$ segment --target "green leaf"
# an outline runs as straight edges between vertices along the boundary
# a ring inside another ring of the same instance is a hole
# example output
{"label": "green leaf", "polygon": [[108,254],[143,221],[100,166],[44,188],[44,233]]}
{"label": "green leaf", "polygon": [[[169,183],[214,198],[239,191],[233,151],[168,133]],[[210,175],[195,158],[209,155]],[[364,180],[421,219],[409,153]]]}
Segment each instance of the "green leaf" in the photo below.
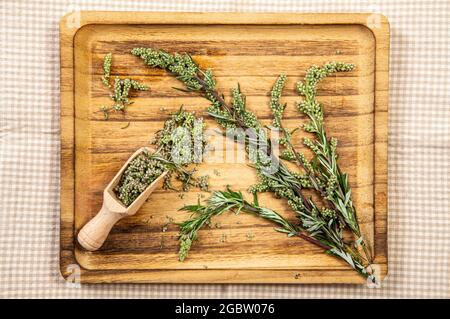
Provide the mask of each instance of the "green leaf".
{"label": "green leaf", "polygon": [[255,206],[259,206],[258,197],[257,192],[254,192],[253,195],[253,202]]}

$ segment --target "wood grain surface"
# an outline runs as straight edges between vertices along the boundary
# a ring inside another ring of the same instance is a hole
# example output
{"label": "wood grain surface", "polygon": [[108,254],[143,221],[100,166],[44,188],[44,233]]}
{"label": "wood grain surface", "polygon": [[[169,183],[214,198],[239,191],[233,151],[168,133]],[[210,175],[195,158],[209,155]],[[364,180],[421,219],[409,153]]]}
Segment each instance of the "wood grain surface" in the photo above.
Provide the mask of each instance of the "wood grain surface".
{"label": "wood grain surface", "polygon": [[[145,67],[141,60],[129,54],[131,48],[140,46],[165,49],[170,52],[189,52],[202,68],[212,68],[216,76],[219,90],[229,97],[230,89],[239,83],[250,107],[264,123],[271,120],[269,105],[270,89],[279,73],[289,75],[283,99],[288,103],[284,124],[289,128],[296,128],[306,119],[295,110],[295,102],[302,100],[294,91],[295,82],[302,79],[310,64],[320,65],[332,60],[353,63],[358,67],[354,71],[329,77],[322,82],[318,91],[319,99],[324,105],[328,135],[338,137],[339,162],[344,172],[348,172],[361,226],[384,276],[387,271],[387,111],[389,30],[386,18],[380,17],[380,25],[368,25],[368,14],[221,14],[82,12],[79,26],[69,25],[71,15],[61,19],[61,271],[64,277],[70,277],[72,263],[80,266],[82,282],[136,282],[312,283],[361,283],[365,281],[342,261],[324,254],[322,250],[300,239],[289,238],[273,230],[273,225],[254,216],[226,214],[213,220],[212,228],[203,229],[185,262],[178,262],[177,223],[190,216],[178,209],[208,195],[194,190],[182,196],[172,191],[156,190],[137,213],[119,221],[100,250],[89,252],[76,245],[74,238],[81,227],[97,213],[102,203],[102,191],[127,158],[139,147],[146,146],[166,119],[182,105],[188,110],[204,115],[208,128],[218,128],[203,112],[209,103],[196,94],[177,91],[172,87],[181,87],[181,83],[163,71]],[[235,163],[219,136],[211,136],[215,148],[199,167],[200,172],[211,175],[211,189],[220,190],[229,184],[233,189],[245,191],[256,179],[254,170],[245,163]],[[112,75],[125,76],[142,81],[150,86],[150,90],[133,94],[134,105],[129,106],[125,114],[112,114],[107,122],[98,108],[111,103],[107,91],[101,82],[103,56],[109,52],[113,53]],[[295,217],[284,201],[263,193],[260,201],[295,222]],[[293,145],[302,148],[300,134],[296,134]]]}

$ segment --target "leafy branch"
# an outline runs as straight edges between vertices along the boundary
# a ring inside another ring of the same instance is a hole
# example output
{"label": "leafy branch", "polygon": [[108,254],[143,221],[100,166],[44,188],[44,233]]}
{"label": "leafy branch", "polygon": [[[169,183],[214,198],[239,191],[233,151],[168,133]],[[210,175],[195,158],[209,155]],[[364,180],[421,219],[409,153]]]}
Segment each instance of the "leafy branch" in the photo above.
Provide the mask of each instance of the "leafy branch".
{"label": "leafy branch", "polygon": [[306,160],[305,156],[298,152],[293,148],[289,138],[287,143],[290,152],[292,152],[298,164],[305,169],[314,187],[337,213],[339,217],[351,230],[357,238],[355,245],[361,247],[365,255],[366,260],[371,261],[372,259],[368,246],[365,240],[362,236],[357,219],[356,211],[351,198],[351,189],[348,182],[348,175],[342,172],[337,162],[338,156],[336,152],[337,146],[337,139],[333,138],[328,138],[325,129],[323,107],[316,99],[318,83],[324,78],[336,72],[346,72],[354,70],[354,65],[337,62],[327,63],[320,67],[312,66],[307,72],[304,81],[297,83],[297,92],[304,97],[304,100],[297,104],[297,109],[311,120],[303,126],[304,130],[314,135],[315,139],[304,138],[304,145],[311,149],[314,155],[310,161]]}
{"label": "leafy branch", "polygon": [[290,237],[297,236],[319,247],[329,253],[340,257],[347,261],[352,267],[365,277],[371,276],[366,271],[364,266],[359,262],[352,258],[347,254],[333,247],[327,245],[302,230],[288,221],[275,211],[269,208],[263,207],[258,204],[257,198],[255,195],[253,203],[245,200],[241,192],[236,192],[227,187],[227,191],[215,191],[205,204],[190,205],[184,206],[181,210],[192,212],[195,215],[190,219],[179,224],[180,229],[179,236],[180,243],[179,256],[180,262],[186,258],[191,247],[194,241],[198,239],[198,231],[205,225],[210,223],[212,217],[218,216],[228,211],[232,211],[236,214],[243,212],[251,214],[267,220],[277,225],[276,231],[287,234]]}
{"label": "leafy branch", "polygon": [[[270,105],[274,116],[273,124],[270,128],[275,128],[282,131],[283,135],[279,143],[285,147],[282,158],[294,161],[300,166],[303,172],[293,172],[273,153],[271,142],[266,136],[265,129],[254,114],[246,108],[246,100],[239,86],[232,90],[231,104],[226,102],[224,96],[216,90],[216,83],[211,70],[201,70],[188,54],[170,54],[164,51],[147,48],[134,48],[131,53],[140,58],[149,66],[165,69],[186,85],[186,90],[200,92],[212,104],[207,108],[208,113],[227,131],[239,129],[251,129],[253,133],[236,140],[245,142],[248,155],[255,164],[259,179],[258,184],[252,186],[249,191],[254,194],[269,191],[286,200],[301,222],[296,227],[301,234],[305,233],[326,248],[327,253],[340,257],[365,277],[371,276],[371,272],[366,270],[372,260],[360,231],[356,217],[356,212],[351,201],[351,191],[348,185],[348,177],[340,171],[337,161],[336,149],[337,140],[327,138],[323,122],[323,114],[322,105],[315,100],[317,85],[320,80],[334,72],[349,71],[353,69],[352,65],[340,63],[330,63],[320,67],[314,66],[308,70],[304,83],[297,84],[298,92],[306,98],[298,106],[299,111],[307,115],[311,121],[303,127],[306,131],[315,135],[315,140],[305,139],[304,144],[313,150],[314,156],[312,160],[307,160],[303,154],[296,151],[292,145],[291,136],[295,131],[288,132],[282,125],[282,115],[287,105],[280,103],[281,93],[285,83],[285,75],[280,76],[272,89]],[[196,209],[204,219],[184,225],[192,231],[186,233],[181,239],[184,246],[183,251],[187,251],[195,238],[198,230],[210,217],[222,213],[225,208],[212,205],[213,209],[197,205]],[[327,203],[327,207],[319,207],[303,190],[310,188],[316,190]],[[358,238],[351,242],[344,242],[342,233],[347,227]],[[362,245],[366,255],[361,255],[358,249]],[[245,204],[241,209],[247,208],[252,210]]]}
{"label": "leafy branch", "polygon": [[185,221],[180,224],[180,243],[179,258],[181,262],[185,259],[192,244],[198,238],[198,232],[205,224],[209,224],[212,217],[218,216],[227,211],[234,211],[235,214],[239,214],[241,211],[252,214],[267,219],[281,227],[275,230],[286,233],[290,236],[298,236],[324,249],[329,250],[330,248],[319,241],[303,233],[298,231],[296,227],[276,212],[268,208],[258,206],[256,196],[253,204],[245,200],[241,192],[236,192],[227,187],[227,191],[217,191],[213,192],[212,196],[207,200],[206,205],[196,204],[198,205],[187,205],[180,209],[197,214],[194,218]]}

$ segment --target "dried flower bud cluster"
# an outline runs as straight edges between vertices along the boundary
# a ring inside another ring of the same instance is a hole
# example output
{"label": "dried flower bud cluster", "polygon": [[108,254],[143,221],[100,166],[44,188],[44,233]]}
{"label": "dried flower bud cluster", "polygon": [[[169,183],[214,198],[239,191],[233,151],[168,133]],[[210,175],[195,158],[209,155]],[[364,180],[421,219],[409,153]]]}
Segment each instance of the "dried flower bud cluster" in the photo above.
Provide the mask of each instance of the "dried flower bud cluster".
{"label": "dried flower bud cluster", "polygon": [[192,187],[198,188],[203,191],[207,191],[209,186],[208,180],[209,176],[194,176],[196,170],[189,170],[183,167],[193,163],[198,164],[202,162],[204,152],[206,145],[205,137],[203,133],[205,126],[204,122],[202,118],[196,118],[193,112],[188,112],[180,108],[180,110],[165,121],[163,129],[157,132],[152,143],[156,146],[161,157],[172,164],[172,168],[167,175],[164,182],[164,188],[169,189],[175,189],[172,183],[173,176],[182,183],[181,191],[187,191]]}
{"label": "dried flower bud cluster", "polygon": [[179,253],[179,259],[180,261],[184,261],[187,256],[190,249],[192,245],[193,239],[188,235],[181,235],[179,239],[180,244]]}
{"label": "dried flower bud cluster", "polygon": [[155,50],[148,48],[135,48],[131,50],[132,54],[144,60],[148,66],[166,69],[175,75],[178,79],[184,83],[189,90],[200,90],[202,87],[196,77],[198,72],[198,67],[196,64],[188,54],[170,54],[162,50]]}
{"label": "dried flower bud cluster", "polygon": [[107,53],[109,54],[105,55],[103,63],[103,72],[102,81],[105,86],[110,87],[110,78],[112,59],[112,53]]}
{"label": "dried flower bud cluster", "polygon": [[282,115],[286,107],[286,104],[280,104],[280,100],[282,92],[283,89],[286,81],[286,75],[280,75],[272,89],[271,94],[270,108],[272,109],[272,113],[274,118],[273,121],[273,126],[278,128],[282,126],[281,125]]}
{"label": "dried flower bud cluster", "polygon": [[141,193],[167,169],[166,165],[162,162],[154,158],[153,154],[146,151],[144,151],[131,161],[125,170],[118,184],[114,190],[117,197],[125,206],[129,207]]}
{"label": "dried flower bud cluster", "polygon": [[245,128],[259,129],[261,126],[255,114],[250,111],[246,108],[246,99],[245,95],[241,92],[239,84],[237,88],[232,89],[232,104],[235,115],[243,124]]}

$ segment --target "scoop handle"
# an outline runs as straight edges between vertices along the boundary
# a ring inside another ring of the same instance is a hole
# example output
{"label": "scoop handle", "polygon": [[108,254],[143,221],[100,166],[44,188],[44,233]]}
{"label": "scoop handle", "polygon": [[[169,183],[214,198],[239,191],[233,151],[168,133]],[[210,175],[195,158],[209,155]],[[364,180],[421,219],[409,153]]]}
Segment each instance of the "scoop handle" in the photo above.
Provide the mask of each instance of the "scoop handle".
{"label": "scoop handle", "polygon": [[89,251],[93,251],[97,250],[102,246],[106,239],[113,226],[121,219],[127,215],[121,214],[110,211],[106,206],[104,202],[101,209],[96,216],[92,219],[82,228],[78,234],[78,241],[80,245],[84,248]]}

